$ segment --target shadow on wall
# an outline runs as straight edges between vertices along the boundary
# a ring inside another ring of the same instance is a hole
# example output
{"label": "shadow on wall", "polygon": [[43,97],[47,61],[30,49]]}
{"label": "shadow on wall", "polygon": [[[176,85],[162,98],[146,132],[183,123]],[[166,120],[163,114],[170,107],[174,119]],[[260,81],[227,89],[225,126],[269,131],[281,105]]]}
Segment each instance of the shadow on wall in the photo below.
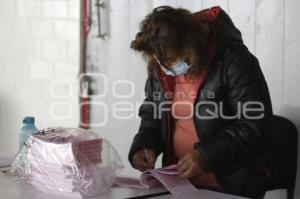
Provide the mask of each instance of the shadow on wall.
{"label": "shadow on wall", "polygon": [[13,104],[12,100],[7,99],[7,97],[1,96],[0,97],[0,102],[1,100],[0,109],[0,152],[10,154],[8,155],[13,155],[12,153],[11,146],[12,146],[16,145],[15,144],[14,140],[19,138],[17,136],[13,131],[13,126],[14,120],[10,119],[13,118],[17,118],[12,116],[14,116]]}
{"label": "shadow on wall", "polygon": [[297,169],[297,177],[296,182],[295,193],[294,198],[300,198],[300,133],[299,135],[300,129],[300,107],[287,106],[283,106],[283,111],[281,111],[281,116],[285,117],[293,122],[297,128],[298,132],[298,152],[297,157],[298,155],[297,162],[298,160]]}

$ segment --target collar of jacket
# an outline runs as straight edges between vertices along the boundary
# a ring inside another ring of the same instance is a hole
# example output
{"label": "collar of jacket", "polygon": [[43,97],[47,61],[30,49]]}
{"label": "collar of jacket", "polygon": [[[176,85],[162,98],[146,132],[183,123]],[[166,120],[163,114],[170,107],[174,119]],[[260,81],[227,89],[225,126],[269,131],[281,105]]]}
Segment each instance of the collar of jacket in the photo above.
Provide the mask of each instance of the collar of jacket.
{"label": "collar of jacket", "polygon": [[221,9],[221,7],[220,6],[216,6],[214,7],[213,7],[206,9],[193,13],[193,14],[195,17],[199,17],[201,18],[205,17],[208,22],[212,22],[219,16]]}

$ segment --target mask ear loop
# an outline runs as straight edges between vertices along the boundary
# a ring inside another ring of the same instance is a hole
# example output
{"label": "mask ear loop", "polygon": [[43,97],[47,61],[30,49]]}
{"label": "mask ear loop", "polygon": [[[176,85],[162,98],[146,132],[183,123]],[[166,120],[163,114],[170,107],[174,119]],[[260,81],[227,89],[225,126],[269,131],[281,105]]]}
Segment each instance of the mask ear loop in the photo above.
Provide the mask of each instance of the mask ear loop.
{"label": "mask ear loop", "polygon": [[[154,60],[155,58],[157,62],[160,66],[160,67],[166,71],[172,72],[174,75],[175,77],[176,73],[173,69],[173,65],[171,68],[167,67],[162,64],[161,63],[159,59],[155,56],[154,55]],[[159,45],[160,50],[163,52],[165,52],[165,46],[163,45]]]}
{"label": "mask ear loop", "polygon": [[187,59],[187,57],[184,57],[182,61],[185,62],[189,65],[190,65],[190,61],[191,60]]}
{"label": "mask ear loop", "polygon": [[169,71],[173,73],[175,77],[176,72],[175,74],[175,71],[172,69],[170,69],[161,64],[159,60],[156,58],[154,58],[159,65],[162,69],[163,70]]}

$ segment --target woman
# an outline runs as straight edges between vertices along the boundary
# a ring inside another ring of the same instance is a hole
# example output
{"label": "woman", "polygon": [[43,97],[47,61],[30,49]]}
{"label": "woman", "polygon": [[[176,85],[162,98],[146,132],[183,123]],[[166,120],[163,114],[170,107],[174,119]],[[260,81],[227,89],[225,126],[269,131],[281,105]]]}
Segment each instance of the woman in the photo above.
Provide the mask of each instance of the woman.
{"label": "woman", "polygon": [[141,23],[140,30],[131,44],[131,48],[142,53],[148,62],[148,76],[145,87],[146,98],[139,110],[141,124],[138,132],[135,136],[129,154],[129,160],[133,167],[142,171],[154,167],[157,156],[163,153],[163,166],[176,164],[180,177],[187,178],[196,186],[254,198],[263,195],[270,183],[272,175],[272,159],[274,155],[273,149],[266,139],[266,134],[269,120],[273,115],[271,102],[267,85],[257,60],[248,50],[243,43],[240,31],[236,28],[227,14],[219,7],[215,7],[192,14],[188,10],[166,6],[155,8]]}

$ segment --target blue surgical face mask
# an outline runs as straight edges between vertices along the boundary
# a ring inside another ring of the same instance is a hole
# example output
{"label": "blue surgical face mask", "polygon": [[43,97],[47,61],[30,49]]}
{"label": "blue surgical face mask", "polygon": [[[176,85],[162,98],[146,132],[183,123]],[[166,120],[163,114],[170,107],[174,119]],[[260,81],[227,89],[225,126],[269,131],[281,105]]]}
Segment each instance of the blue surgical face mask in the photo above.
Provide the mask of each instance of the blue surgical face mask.
{"label": "blue surgical face mask", "polygon": [[190,67],[190,65],[189,65],[184,61],[182,61],[178,63],[171,66],[171,69],[169,69],[160,64],[159,60],[158,62],[161,68],[165,73],[166,74],[170,76],[174,76],[181,75],[186,73]]}

